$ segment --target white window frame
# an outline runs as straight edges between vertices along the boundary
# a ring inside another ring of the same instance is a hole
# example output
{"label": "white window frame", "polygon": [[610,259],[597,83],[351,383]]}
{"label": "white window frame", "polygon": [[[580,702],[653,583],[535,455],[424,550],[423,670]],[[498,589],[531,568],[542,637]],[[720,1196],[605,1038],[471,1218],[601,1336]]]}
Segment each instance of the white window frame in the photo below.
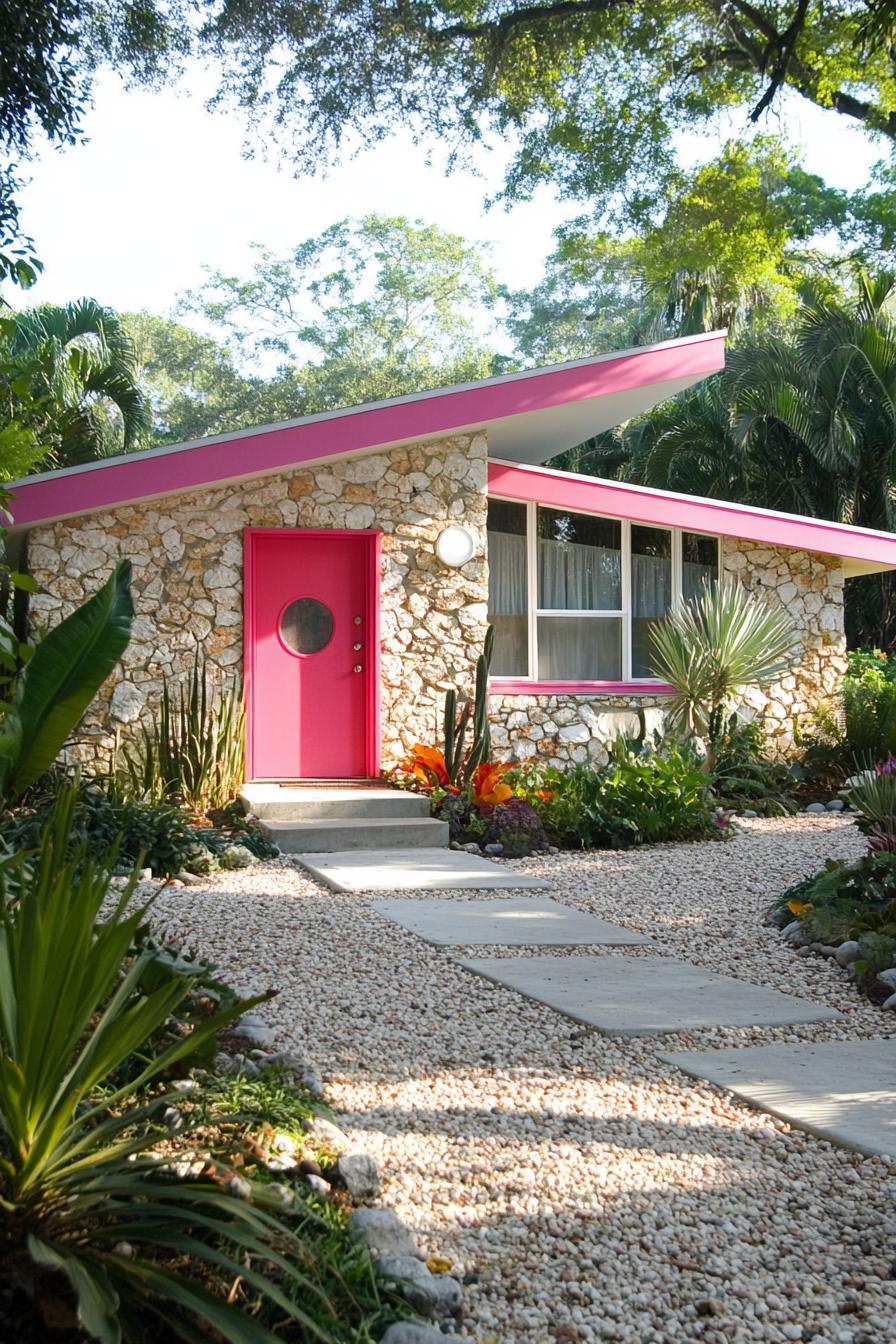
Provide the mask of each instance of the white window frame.
{"label": "white window frame", "polygon": [[[502,682],[529,682],[534,685],[551,684],[537,677],[538,657],[537,621],[540,616],[591,618],[620,618],[622,627],[622,670],[620,683],[593,681],[578,683],[587,686],[626,684],[647,689],[664,684],[657,678],[635,678],[632,674],[632,641],[631,540],[632,525],[671,532],[671,594],[673,607],[681,600],[683,589],[683,535],[705,536],[717,543],[716,581],[720,578],[722,555],[721,538],[715,534],[702,532],[692,528],[676,528],[664,524],[630,519],[579,508],[573,509],[495,494],[488,499],[525,507],[526,513],[528,669],[526,674],[497,674],[492,680],[498,685]],[[538,590],[537,511],[540,507],[556,512],[583,515],[621,524],[621,583],[622,605],[619,609],[591,610],[564,609],[560,610],[539,608],[537,604]],[[571,679],[565,679],[563,684],[577,684]]]}

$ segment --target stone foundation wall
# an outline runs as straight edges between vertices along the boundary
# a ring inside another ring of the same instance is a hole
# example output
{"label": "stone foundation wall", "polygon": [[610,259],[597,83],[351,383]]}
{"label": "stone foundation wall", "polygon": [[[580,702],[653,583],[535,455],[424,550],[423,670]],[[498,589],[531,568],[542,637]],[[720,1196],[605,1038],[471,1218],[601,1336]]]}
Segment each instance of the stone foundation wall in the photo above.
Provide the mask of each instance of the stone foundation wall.
{"label": "stone foundation wall", "polygon": [[[835,558],[724,538],[721,542],[722,572],[737,577],[746,587],[764,596],[772,605],[783,606],[794,621],[804,649],[802,660],[788,673],[763,690],[753,688],[745,693],[741,709],[743,717],[761,721],[771,753],[782,757],[791,753],[801,722],[807,726],[814,709],[835,698],[846,667],[846,644],[843,623],[843,572]],[[524,759],[537,755],[556,765],[589,761],[601,765],[608,759],[607,748],[619,733],[634,734],[638,729],[637,708],[645,709],[648,735],[662,726],[664,696],[648,693],[624,696],[496,695],[491,701],[495,755],[502,759]]]}
{"label": "stone foundation wall", "polygon": [[[73,755],[90,762],[107,760],[116,731],[130,732],[154,713],[165,677],[177,679],[188,673],[198,644],[221,677],[241,677],[243,644],[242,581],[244,527],[375,528],[382,530],[381,629],[383,766],[389,769],[417,740],[437,741],[445,690],[453,684],[467,691],[484,637],[487,619],[486,503],[487,447],[483,434],[406,447],[201,492],[189,493],[33,530],[29,537],[28,564],[43,590],[31,600],[34,626],[52,625],[100,587],[121,554],[131,558],[136,618],[132,641],[121,664],[83,723]],[[458,571],[438,563],[432,545],[444,526],[461,520],[477,536],[476,558]]]}

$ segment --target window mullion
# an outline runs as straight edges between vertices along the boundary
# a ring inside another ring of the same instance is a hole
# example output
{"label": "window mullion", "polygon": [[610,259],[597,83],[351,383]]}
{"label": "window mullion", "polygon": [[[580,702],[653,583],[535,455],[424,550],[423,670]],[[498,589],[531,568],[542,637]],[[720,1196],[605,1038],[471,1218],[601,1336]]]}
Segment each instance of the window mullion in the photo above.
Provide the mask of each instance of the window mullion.
{"label": "window mullion", "polygon": [[527,574],[528,614],[528,675],[530,680],[538,680],[537,620],[536,615],[538,602],[537,583],[538,572],[537,565],[537,504],[531,501],[527,505]]}
{"label": "window mullion", "polygon": [[622,520],[620,543],[621,547],[621,580],[622,592],[621,596],[622,616],[622,680],[628,682],[632,677],[632,663],[631,640],[632,627],[631,618],[632,603],[631,584],[631,523],[627,520]]}
{"label": "window mullion", "polygon": [[678,529],[672,529],[671,547],[672,567],[672,578],[671,589],[672,609],[676,608],[681,603],[683,591],[683,559],[682,532]]}

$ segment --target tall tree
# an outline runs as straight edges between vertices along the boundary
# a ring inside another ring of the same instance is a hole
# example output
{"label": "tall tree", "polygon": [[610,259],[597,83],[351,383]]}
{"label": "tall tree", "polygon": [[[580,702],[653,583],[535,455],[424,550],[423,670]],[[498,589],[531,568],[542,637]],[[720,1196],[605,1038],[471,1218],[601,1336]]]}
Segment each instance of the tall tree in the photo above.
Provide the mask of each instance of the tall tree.
{"label": "tall tree", "polygon": [[233,100],[282,140],[305,167],[313,154],[323,161],[358,134],[372,144],[400,124],[456,146],[493,130],[520,138],[506,184],[509,194],[523,197],[548,178],[570,196],[614,206],[631,221],[641,219],[676,166],[677,132],[711,130],[717,112],[744,107],[756,122],[788,92],[849,122],[883,143],[896,143],[896,15],[890,0],[546,0],[539,4],[504,0],[447,0],[395,5],[392,0],[321,0],[312,8],[287,0],[273,8],[266,0],[223,0],[203,26],[200,42],[225,68],[220,99]]}
{"label": "tall tree", "polygon": [[243,374],[237,367],[229,348],[183,324],[144,312],[125,315],[123,319],[134,342],[140,384],[145,392],[151,416],[151,440],[153,444],[177,443],[251,426],[284,420],[304,414],[307,406],[305,389],[291,368],[269,377]]}
{"label": "tall tree", "polygon": [[357,221],[343,220],[297,246],[288,256],[278,257],[259,245],[252,274],[244,278],[212,273],[204,287],[184,300],[184,309],[198,313],[222,332],[243,360],[276,362],[301,385],[303,409],[313,411],[354,404],[486,376],[502,362],[488,348],[481,322],[502,296],[483,249],[437,227],[403,219],[371,215]]}
{"label": "tall tree", "polygon": [[869,225],[856,214],[865,205],[803,170],[795,153],[775,138],[761,138],[749,143],[731,141],[714,160],[671,178],[656,222],[644,224],[638,233],[623,239],[592,229],[587,218],[562,226],[542,281],[530,294],[514,294],[509,326],[524,359],[571,358],[606,349],[705,330],[781,323],[793,315],[807,280],[836,292],[846,252],[821,249],[820,243],[832,230],[852,238]]}

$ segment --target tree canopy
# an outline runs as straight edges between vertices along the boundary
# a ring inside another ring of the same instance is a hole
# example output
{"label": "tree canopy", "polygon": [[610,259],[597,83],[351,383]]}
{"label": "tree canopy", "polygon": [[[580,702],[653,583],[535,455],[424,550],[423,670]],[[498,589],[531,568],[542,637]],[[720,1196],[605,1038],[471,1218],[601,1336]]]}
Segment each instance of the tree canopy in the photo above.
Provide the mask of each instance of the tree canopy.
{"label": "tree canopy", "polygon": [[212,272],[201,289],[185,298],[182,308],[199,316],[223,334],[244,362],[279,364],[281,379],[289,373],[296,385],[296,414],[354,404],[486,376],[501,362],[489,346],[483,321],[502,295],[485,250],[437,227],[399,218],[370,215],[356,221],[344,220],[303,242],[282,258],[257,245],[255,266],[247,278]]}

